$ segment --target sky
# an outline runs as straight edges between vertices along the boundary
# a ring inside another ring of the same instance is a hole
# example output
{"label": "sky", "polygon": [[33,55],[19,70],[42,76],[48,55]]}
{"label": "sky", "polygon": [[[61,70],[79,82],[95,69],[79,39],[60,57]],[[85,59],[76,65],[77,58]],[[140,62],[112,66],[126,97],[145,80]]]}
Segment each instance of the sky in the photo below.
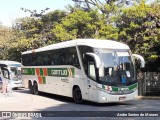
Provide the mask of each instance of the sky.
{"label": "sky", "polygon": [[50,8],[50,9],[45,12],[47,13],[51,11],[53,11],[57,9],[65,10],[65,6],[69,5],[67,4],[72,4],[74,3],[70,0],[0,0],[0,23],[3,25],[8,26],[12,26],[12,24],[16,18],[22,18],[28,16],[30,16],[30,14],[29,12],[25,12],[19,8],[25,8],[30,10],[33,11],[33,10],[37,10],[37,13],[39,13],[47,7]]}

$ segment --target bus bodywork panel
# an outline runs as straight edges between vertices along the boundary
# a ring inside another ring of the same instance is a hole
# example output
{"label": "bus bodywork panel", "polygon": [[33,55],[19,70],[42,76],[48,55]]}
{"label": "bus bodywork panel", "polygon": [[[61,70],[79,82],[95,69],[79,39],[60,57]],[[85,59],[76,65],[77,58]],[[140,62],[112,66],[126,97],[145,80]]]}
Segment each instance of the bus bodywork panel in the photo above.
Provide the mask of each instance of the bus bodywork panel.
{"label": "bus bodywork panel", "polygon": [[[84,86],[84,76],[82,71],[74,67],[67,66],[59,67],[61,66],[53,67],[47,67],[38,66],[31,68],[29,66],[27,67],[22,68],[22,72],[23,76],[22,75],[23,82],[23,86],[26,88],[28,88],[28,82],[31,81],[33,86],[33,82],[35,81],[38,83],[38,87],[39,91],[41,91],[49,93],[55,94],[72,97],[72,89],[74,85],[78,85],[81,88],[85,87]],[[81,89],[83,93],[85,92],[84,89]]]}

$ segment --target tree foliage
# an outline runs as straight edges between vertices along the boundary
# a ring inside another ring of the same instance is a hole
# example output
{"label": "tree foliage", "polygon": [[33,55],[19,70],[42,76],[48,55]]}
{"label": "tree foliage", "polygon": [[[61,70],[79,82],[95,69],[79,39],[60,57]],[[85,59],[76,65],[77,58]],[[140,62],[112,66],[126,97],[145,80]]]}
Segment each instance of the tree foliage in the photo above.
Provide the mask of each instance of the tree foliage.
{"label": "tree foliage", "polygon": [[75,2],[75,6],[78,7],[79,7],[86,11],[90,11],[93,7],[98,9],[104,14],[110,14],[116,9],[116,5],[118,7],[121,7],[125,5],[131,5],[137,3],[138,3],[143,0],[71,0]]}
{"label": "tree foliage", "polygon": [[[1,53],[0,55],[1,59],[8,59],[20,61],[20,56],[21,52],[28,50],[34,49],[40,47],[59,42],[79,38],[89,38],[110,39],[118,41],[125,43],[129,45],[133,53],[140,54],[145,57],[147,67],[144,69],[151,71],[160,71],[160,62],[159,64],[160,56],[160,4],[157,3],[147,4],[141,0],[136,0],[133,5],[133,0],[72,0],[76,4],[73,6],[69,6],[67,10],[62,11],[58,10],[53,11],[46,14],[42,14],[37,16],[33,16],[17,19],[17,20],[12,29],[5,28],[1,31],[7,31],[5,32],[0,32],[0,42]],[[13,31],[8,33],[8,30]],[[2,28],[0,26],[0,31]]]}
{"label": "tree foliage", "polygon": [[106,21],[107,22],[104,18],[103,15],[99,14],[97,11],[93,11],[87,12],[80,10],[76,10],[76,11],[71,14],[70,14],[64,18],[63,19],[61,23],[56,26],[55,25],[55,29],[53,29],[53,33],[54,33],[58,41],[62,41],[71,39],[80,38],[102,38],[113,39],[117,39],[117,33],[118,33],[116,29],[113,25],[109,24],[106,25]]}
{"label": "tree foliage", "polygon": [[[133,52],[136,53],[140,54],[145,57],[146,62],[147,60],[147,65],[158,60],[159,60],[160,54],[159,50],[160,46],[160,38],[159,40],[160,34],[160,10],[159,12],[160,5],[156,4],[148,5],[143,2],[141,4],[131,7],[124,9],[123,10],[116,22],[116,24],[119,29],[119,33],[118,40],[127,44],[128,44]],[[153,69],[150,65],[150,69],[155,70],[153,66]],[[155,67],[158,69],[160,69],[160,68]]]}
{"label": "tree foliage", "polygon": [[[23,19],[18,19],[16,23],[17,23],[14,27],[15,31],[17,31],[17,36],[19,36],[18,41],[20,42],[19,44],[23,46],[22,48],[30,49],[34,49],[40,47],[53,43],[54,38],[55,40],[53,33],[51,31],[55,26],[56,25],[62,20],[62,18],[66,16],[66,12],[64,11],[56,10],[54,11],[49,13],[41,16],[41,18],[31,17],[21,18]],[[26,42],[25,46],[21,44],[25,43],[23,42]]]}
{"label": "tree foliage", "polygon": [[15,39],[14,31],[10,28],[2,26],[0,26],[0,59],[5,59],[5,60],[9,59],[9,50],[13,45],[14,43],[12,42],[16,40]]}

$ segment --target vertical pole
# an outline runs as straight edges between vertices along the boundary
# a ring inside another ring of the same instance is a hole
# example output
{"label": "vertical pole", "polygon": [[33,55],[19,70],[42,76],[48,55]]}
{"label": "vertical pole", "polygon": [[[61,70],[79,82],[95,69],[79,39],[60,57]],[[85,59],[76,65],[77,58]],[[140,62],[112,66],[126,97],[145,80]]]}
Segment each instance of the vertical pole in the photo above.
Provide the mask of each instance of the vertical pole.
{"label": "vertical pole", "polygon": [[144,78],[144,95],[146,95],[146,75],[147,73],[145,71]]}

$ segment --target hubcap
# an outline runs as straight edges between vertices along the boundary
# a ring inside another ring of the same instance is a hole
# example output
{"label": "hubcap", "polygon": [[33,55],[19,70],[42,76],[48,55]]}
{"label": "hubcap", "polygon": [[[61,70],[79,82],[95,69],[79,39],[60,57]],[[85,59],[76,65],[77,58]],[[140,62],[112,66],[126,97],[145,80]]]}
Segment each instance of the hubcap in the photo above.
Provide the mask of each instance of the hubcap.
{"label": "hubcap", "polygon": [[80,91],[77,91],[76,94],[76,99],[79,100],[81,99],[81,95]]}

